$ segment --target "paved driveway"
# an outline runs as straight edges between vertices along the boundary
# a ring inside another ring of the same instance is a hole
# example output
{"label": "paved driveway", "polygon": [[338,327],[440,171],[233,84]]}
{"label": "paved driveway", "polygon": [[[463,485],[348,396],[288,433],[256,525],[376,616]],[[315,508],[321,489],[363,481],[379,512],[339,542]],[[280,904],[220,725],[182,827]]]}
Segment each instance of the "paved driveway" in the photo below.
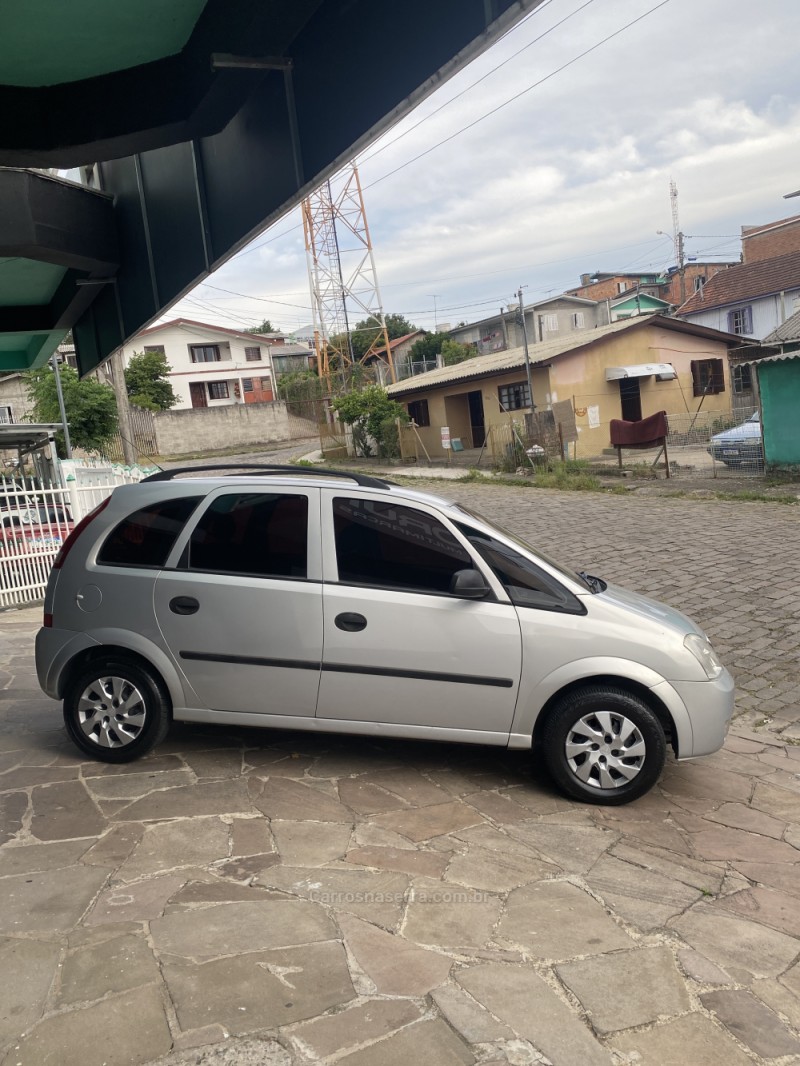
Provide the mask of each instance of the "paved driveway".
{"label": "paved driveway", "polygon": [[57,705],[39,695],[31,665],[38,610],[0,613],[0,682],[5,688],[0,724],[0,1057],[4,1064],[79,1066],[188,1063],[373,1066],[552,1062],[557,1066],[712,1066],[800,1062],[800,746],[798,680],[800,509],[774,504],[556,493],[448,483],[443,490],[555,550],[563,560],[682,606],[704,625],[739,678],[739,716],[725,750],[703,763],[670,766],[655,791],[627,808],[589,808],[560,799],[524,754],[460,747],[174,726],[166,743],[147,759],[119,769],[81,760],[62,735]]}

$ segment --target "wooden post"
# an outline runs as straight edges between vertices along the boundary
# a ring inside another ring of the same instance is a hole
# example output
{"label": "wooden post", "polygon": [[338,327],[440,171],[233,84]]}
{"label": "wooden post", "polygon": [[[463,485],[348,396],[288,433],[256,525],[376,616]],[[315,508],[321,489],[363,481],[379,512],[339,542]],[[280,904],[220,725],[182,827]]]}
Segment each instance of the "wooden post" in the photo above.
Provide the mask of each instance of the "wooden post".
{"label": "wooden post", "polygon": [[663,439],[663,447],[665,463],[666,478],[669,479],[671,475],[669,464],[667,448],[667,439],[665,436]]}

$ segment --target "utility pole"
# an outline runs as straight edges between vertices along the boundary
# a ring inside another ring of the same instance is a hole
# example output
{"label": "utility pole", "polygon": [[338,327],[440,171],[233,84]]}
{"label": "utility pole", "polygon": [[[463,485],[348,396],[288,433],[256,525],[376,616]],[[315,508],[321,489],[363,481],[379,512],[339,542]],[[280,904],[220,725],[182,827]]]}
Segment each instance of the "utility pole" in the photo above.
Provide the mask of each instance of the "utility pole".
{"label": "utility pole", "polygon": [[679,272],[679,281],[680,303],[684,303],[686,298],[685,275],[684,235],[680,229],[678,213],[678,190],[675,182],[670,180],[670,193],[673,227],[673,237]]}
{"label": "utility pole", "polygon": [[440,298],[438,294],[431,294],[431,298],[433,299],[434,303],[434,332],[438,332],[437,302],[436,302],[438,298]]}
{"label": "utility pole", "polygon": [[57,395],[65,442],[66,459],[72,459],[72,454],[71,443],[69,433],[69,429],[66,414],[57,355],[55,350],[51,357],[51,362],[55,377]]}
{"label": "utility pole", "polygon": [[518,301],[518,319],[522,328],[524,356],[530,404],[532,414],[537,409],[534,400],[530,362],[529,357],[528,340],[524,312],[523,298],[522,293],[523,288],[521,285],[517,293]]}
{"label": "utility pole", "polygon": [[124,461],[126,465],[135,465],[137,460],[130,414],[129,403],[124,374],[124,358],[121,348],[113,354],[110,361],[112,385],[115,393],[119,424],[119,431],[122,444]]}

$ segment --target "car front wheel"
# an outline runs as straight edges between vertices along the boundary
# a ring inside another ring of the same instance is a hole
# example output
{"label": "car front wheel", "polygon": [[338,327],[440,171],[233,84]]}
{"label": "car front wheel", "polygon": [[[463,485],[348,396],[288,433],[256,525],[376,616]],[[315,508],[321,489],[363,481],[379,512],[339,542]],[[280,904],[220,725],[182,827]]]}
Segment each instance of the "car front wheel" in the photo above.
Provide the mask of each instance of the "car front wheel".
{"label": "car front wheel", "polygon": [[640,698],[624,690],[606,686],[587,686],[570,693],[552,708],[544,725],[541,741],[546,766],[557,785],[570,796],[592,804],[620,805],[644,795],[660,777],[666,757],[666,740],[662,725],[648,705]]}
{"label": "car front wheel", "polygon": [[171,713],[169,699],[159,678],[144,666],[121,658],[96,661],[74,677],[67,689],[63,706],[66,729],[73,742],[84,752],[100,760],[112,763],[129,762],[145,754],[164,738],[170,725]]}

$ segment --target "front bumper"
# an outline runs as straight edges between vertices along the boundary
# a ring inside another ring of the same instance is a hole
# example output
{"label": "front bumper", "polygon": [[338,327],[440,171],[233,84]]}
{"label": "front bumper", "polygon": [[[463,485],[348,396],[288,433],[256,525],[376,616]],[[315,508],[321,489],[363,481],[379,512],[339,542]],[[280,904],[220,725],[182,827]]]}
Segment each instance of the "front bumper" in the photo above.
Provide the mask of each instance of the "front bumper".
{"label": "front bumper", "polygon": [[726,669],[718,678],[712,681],[699,682],[687,681],[672,681],[671,685],[683,701],[691,723],[692,733],[691,751],[681,744],[678,756],[680,760],[711,754],[723,746],[734,711],[735,697],[735,684],[732,676]]}

